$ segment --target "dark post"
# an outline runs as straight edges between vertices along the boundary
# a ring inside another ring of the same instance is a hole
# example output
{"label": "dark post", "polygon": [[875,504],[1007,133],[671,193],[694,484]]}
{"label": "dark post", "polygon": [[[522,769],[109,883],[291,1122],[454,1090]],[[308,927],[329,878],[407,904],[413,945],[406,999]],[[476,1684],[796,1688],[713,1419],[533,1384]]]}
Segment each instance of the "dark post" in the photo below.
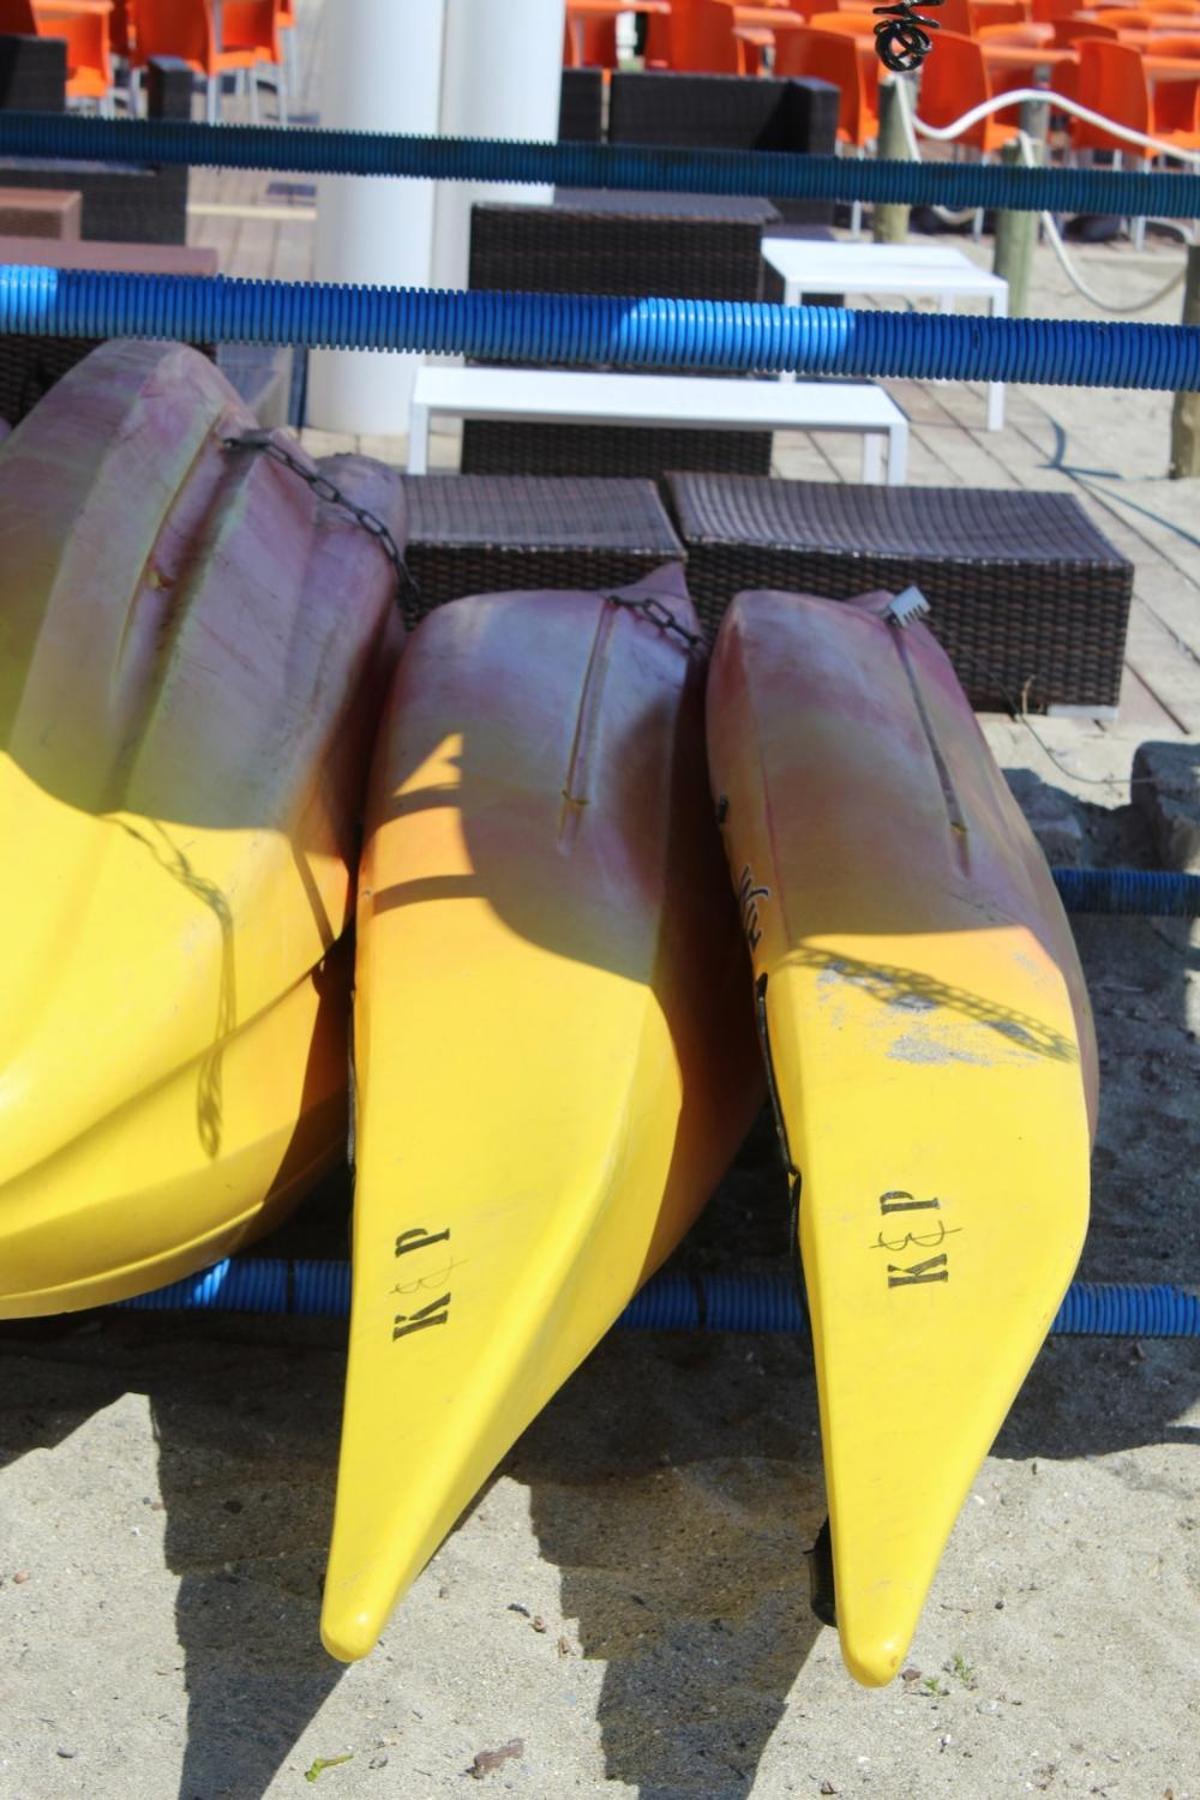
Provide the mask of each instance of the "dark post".
{"label": "dark post", "polygon": [[[912,155],[901,109],[905,98],[900,91],[900,82],[904,77],[893,76],[879,83],[879,114],[878,157],[887,160],[912,160]],[[907,241],[910,212],[908,205],[875,204],[872,215],[872,237],[876,243],[903,243]]]}
{"label": "dark post", "polygon": [[[1033,249],[1038,235],[1038,213],[1026,211],[1002,211],[996,214],[993,272],[1007,281],[1009,290],[1008,314],[1014,317],[1026,314]],[[1032,161],[1038,166],[1044,161],[1045,139],[1049,117],[1048,102],[1023,102],[1020,107],[1019,120],[1022,131],[1032,140]],[[1002,160],[1010,166],[1021,166],[1024,160],[1019,142],[1004,146],[1001,152]]]}

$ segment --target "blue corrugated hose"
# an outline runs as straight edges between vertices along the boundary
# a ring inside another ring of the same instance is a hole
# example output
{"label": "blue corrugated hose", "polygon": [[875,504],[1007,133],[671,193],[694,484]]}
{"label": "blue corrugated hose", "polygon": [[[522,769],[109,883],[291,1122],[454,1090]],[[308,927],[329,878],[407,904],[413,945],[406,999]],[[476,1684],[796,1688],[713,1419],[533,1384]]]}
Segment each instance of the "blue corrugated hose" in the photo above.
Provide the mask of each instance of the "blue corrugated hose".
{"label": "blue corrugated hose", "polygon": [[1039,319],[1016,319],[712,301],[436,290],[112,273],[0,264],[0,332],[90,338],[122,337],[459,354],[488,361],[785,371],[827,375],[999,381],[1179,391],[1200,390],[1200,327]]}
{"label": "blue corrugated hose", "polygon": [[0,113],[0,155],[47,159],[170,164],[313,174],[367,175],[545,185],[571,188],[690,192],[791,199],[829,200],[1187,219],[1200,216],[1200,176],[1179,171],[1151,172],[854,159],[767,152],[405,136],[326,129],[284,129],[254,125],[84,119],[63,114]]}
{"label": "blue corrugated hose", "polygon": [[1121,868],[1101,869],[1056,868],[1053,873],[1063,904],[1068,911],[1078,913],[1192,917],[1200,916],[1200,875]]}
{"label": "blue corrugated hose", "polygon": [[[343,1262],[245,1258],[225,1261],[204,1273],[120,1304],[136,1311],[196,1310],[331,1317],[346,1317],[350,1300],[350,1264]],[[627,1329],[702,1330],[754,1333],[807,1333],[807,1322],[791,1279],[787,1275],[672,1274],[654,1277],[621,1315],[617,1325]],[[1128,1286],[1077,1282],[1071,1286],[1051,1330],[1056,1334],[1152,1337],[1200,1337],[1200,1297],[1172,1285]]]}

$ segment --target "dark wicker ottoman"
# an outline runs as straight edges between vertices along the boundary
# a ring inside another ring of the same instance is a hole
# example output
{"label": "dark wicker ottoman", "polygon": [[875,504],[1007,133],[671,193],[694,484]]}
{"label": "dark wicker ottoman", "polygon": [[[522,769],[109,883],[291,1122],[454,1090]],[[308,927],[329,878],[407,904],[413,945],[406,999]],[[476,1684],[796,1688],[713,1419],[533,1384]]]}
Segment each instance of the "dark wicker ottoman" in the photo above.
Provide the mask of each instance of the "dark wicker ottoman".
{"label": "dark wicker ottoman", "polygon": [[599,143],[603,140],[604,73],[601,68],[563,68],[558,135],[560,141],[581,141]]}
{"label": "dark wicker ottoman", "polygon": [[[478,202],[472,207],[469,276],[470,288],[593,294],[746,300],[762,299],[767,266],[761,256],[762,234],[780,218],[772,204],[755,198],[561,190],[551,207]],[[597,478],[659,478],[669,469],[713,470],[766,475],[770,470],[772,435],[768,432],[467,420],[463,427],[461,465],[464,474],[522,473]]]}
{"label": "dark wicker ottoman", "polygon": [[681,473],[668,478],[669,499],[687,552],[689,588],[706,629],[714,633],[726,606],[738,590],[771,587],[843,600],[876,588],[897,592],[912,583],[920,587],[932,605],[932,623],[977,710],[1116,709],[1119,696],[1134,569],[1097,530],[1074,498],[1060,494],[961,489],[890,488]]}
{"label": "dark wicker ottoman", "polygon": [[[835,150],[840,97],[836,86],[810,78],[745,77],[736,75],[623,70],[613,74],[610,92],[609,141],[614,144],[767,150],[798,154],[832,155]],[[794,222],[831,223],[834,212],[832,202],[777,199],[784,218]]]}
{"label": "dark wicker ottoman", "polygon": [[650,481],[474,475],[433,474],[403,478],[407,512],[407,565],[421,591],[417,609],[421,614],[451,599],[477,593],[553,588],[594,589],[631,583],[666,562],[683,562],[684,550]]}

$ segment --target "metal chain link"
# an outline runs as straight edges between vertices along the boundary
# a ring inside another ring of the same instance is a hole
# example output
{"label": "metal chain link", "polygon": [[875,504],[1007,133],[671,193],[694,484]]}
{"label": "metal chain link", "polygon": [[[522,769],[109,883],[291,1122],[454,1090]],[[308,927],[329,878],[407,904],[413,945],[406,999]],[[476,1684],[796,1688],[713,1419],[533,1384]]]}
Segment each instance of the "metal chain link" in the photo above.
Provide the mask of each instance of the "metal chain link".
{"label": "metal chain link", "polygon": [[704,646],[703,638],[680,624],[668,606],[655,596],[632,599],[612,592],[604,594],[604,598],[613,605],[644,616],[661,630],[675,635],[685,644],[689,651],[702,651]]}
{"label": "metal chain link", "polygon": [[[324,475],[309,468],[268,430],[256,430],[222,440],[222,448],[229,452],[247,450],[261,452],[299,476],[321,500],[341,508],[376,541],[395,571],[398,589],[397,597],[409,625],[413,623],[414,604],[421,600],[421,591],[387,525],[376,515],[352,500]],[[404,605],[404,595],[410,604]]]}

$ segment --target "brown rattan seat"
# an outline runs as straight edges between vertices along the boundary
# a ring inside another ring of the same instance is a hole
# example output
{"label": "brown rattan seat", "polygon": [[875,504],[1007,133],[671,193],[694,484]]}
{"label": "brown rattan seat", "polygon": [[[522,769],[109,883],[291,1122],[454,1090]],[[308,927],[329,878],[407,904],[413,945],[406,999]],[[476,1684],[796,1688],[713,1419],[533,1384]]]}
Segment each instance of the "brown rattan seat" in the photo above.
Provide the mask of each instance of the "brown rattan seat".
{"label": "brown rattan seat", "polygon": [[1073,497],[1057,493],[912,487],[891,488],[687,473],[668,477],[669,500],[687,552],[689,589],[707,630],[714,633],[731,598],[741,589],[772,588],[844,599],[875,589],[898,591],[915,583],[932,603],[932,623],[976,708],[1043,711],[1052,706],[1115,708],[1118,703],[1134,568],[1103,536]]}
{"label": "brown rattan seat", "polygon": [[420,589],[421,613],[452,599],[480,592],[566,588],[593,589],[630,583],[666,562],[683,562],[685,554],[652,481],[531,476],[432,474],[404,477],[408,535],[406,562]]}
{"label": "brown rattan seat", "polygon": [[[760,252],[763,230],[779,219],[770,202],[746,197],[598,194],[586,192],[564,196],[550,207],[481,202],[472,206],[469,275],[470,288],[657,297],[757,300],[762,298],[766,268]],[[671,468],[768,473],[773,441],[770,432],[589,425],[498,420],[467,420],[463,430],[461,467],[471,474],[525,473],[593,478],[658,477]]]}

